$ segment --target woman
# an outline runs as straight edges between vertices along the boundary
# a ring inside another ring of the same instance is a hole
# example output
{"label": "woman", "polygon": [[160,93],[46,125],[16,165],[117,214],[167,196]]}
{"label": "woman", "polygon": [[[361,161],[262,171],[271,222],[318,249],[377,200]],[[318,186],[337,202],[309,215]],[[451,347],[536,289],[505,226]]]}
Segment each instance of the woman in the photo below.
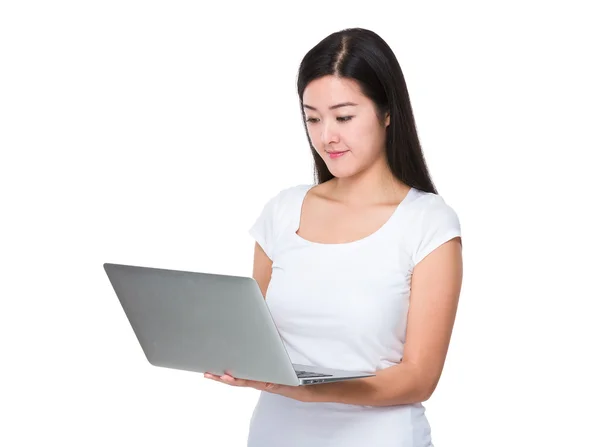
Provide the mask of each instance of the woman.
{"label": "woman", "polygon": [[298,92],[307,135],[315,162],[317,184],[290,186],[270,198],[249,233],[256,239],[253,275],[261,288],[293,363],[376,373],[374,377],[312,386],[294,387],[206,375],[212,379],[235,386],[250,386],[262,391],[250,424],[249,447],[334,446],[432,446],[430,429],[422,403],[432,395],[441,374],[452,332],[462,280],[461,234],[458,216],[437,193],[424,162],[403,73],[390,47],[376,34],[366,29],[347,29],[328,36],[307,53],[299,67]]}

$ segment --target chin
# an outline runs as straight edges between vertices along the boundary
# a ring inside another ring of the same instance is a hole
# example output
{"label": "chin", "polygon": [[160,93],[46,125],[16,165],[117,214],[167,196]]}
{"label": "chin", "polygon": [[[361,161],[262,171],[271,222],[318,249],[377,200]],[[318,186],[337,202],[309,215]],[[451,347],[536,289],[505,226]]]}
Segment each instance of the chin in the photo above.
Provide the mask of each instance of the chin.
{"label": "chin", "polygon": [[359,171],[353,170],[329,169],[332,175],[337,178],[349,178],[355,176],[358,172]]}

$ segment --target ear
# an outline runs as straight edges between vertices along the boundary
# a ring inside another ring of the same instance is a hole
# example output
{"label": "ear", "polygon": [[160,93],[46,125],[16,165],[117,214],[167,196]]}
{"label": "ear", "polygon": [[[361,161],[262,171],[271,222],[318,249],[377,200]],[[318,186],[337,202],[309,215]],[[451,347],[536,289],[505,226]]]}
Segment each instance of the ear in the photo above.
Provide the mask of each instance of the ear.
{"label": "ear", "polygon": [[390,123],[390,116],[389,111],[387,114],[386,112],[385,121],[385,127],[388,127]]}

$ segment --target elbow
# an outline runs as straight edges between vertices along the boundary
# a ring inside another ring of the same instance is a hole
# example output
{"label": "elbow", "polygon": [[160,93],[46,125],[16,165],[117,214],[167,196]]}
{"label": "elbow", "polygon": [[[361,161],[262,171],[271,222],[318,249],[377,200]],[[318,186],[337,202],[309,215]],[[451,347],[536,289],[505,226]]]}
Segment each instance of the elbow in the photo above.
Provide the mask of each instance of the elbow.
{"label": "elbow", "polygon": [[429,400],[433,394],[434,390],[434,389],[429,388],[427,389],[426,389],[421,392],[419,402],[425,402]]}
{"label": "elbow", "polygon": [[421,387],[420,398],[421,398],[420,402],[424,402],[430,399],[434,392],[437,387],[438,382],[439,378],[431,380],[427,381],[426,382],[425,380]]}

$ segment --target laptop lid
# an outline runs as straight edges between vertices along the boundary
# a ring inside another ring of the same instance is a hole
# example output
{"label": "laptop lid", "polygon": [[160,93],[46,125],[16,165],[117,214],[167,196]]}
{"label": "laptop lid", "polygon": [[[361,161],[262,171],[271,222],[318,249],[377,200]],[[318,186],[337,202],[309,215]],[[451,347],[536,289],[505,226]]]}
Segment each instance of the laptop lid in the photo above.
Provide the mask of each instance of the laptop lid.
{"label": "laptop lid", "polygon": [[299,381],[256,280],[249,277],[171,270],[119,264],[105,263],[104,268],[127,317],[148,361],[155,366],[198,372],[209,372],[220,375],[226,372],[236,377],[298,386]]}

